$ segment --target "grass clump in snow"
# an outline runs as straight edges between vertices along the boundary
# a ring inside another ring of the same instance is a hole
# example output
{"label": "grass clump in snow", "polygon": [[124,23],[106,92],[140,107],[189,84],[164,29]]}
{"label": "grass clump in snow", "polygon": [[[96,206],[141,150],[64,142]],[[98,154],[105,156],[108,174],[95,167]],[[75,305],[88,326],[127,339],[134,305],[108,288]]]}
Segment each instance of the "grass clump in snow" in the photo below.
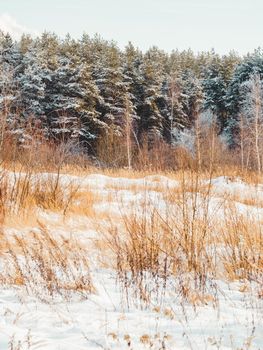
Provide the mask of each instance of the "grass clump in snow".
{"label": "grass clump in snow", "polygon": [[33,232],[26,236],[22,234],[15,234],[10,237],[5,237],[6,252],[3,256],[3,268],[0,276],[1,284],[15,286],[22,286],[26,288],[28,294],[35,296],[43,302],[51,301],[58,297],[68,299],[77,294],[82,298],[87,298],[94,290],[89,270],[88,251],[82,245],[72,238],[70,240],[58,235],[55,236],[50,233],[45,226],[39,224],[39,228]]}

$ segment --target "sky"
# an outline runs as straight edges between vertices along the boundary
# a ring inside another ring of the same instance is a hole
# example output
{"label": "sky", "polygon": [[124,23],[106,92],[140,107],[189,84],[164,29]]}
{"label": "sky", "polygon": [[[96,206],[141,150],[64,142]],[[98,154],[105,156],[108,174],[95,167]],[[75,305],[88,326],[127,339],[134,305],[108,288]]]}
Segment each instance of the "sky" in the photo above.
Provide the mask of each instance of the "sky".
{"label": "sky", "polygon": [[93,35],[97,33],[106,39],[116,41],[122,49],[130,41],[144,51],[154,45],[169,52],[174,49],[184,50],[190,48],[196,52],[213,49],[220,54],[224,54],[232,50],[245,54],[263,45],[263,0],[0,0],[0,28],[11,33],[17,39],[23,31],[37,35],[46,30],[56,33],[62,37],[69,33],[75,38],[80,38],[83,32]]}

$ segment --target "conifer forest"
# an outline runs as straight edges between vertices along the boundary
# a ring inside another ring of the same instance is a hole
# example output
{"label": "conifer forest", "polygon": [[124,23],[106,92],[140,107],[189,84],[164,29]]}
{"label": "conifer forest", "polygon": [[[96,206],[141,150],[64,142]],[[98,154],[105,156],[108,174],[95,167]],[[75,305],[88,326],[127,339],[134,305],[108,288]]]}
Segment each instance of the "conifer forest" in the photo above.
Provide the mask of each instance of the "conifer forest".
{"label": "conifer forest", "polygon": [[[195,153],[194,138],[197,122],[201,132],[213,126],[218,140],[224,149],[240,154],[240,149],[243,149],[243,162],[249,166],[261,169],[261,160],[254,156],[255,142],[261,150],[262,131],[263,53],[260,48],[242,57],[233,51],[225,55],[220,55],[213,51],[194,53],[190,50],[165,52],[153,46],[144,53],[130,42],[121,51],[114,41],[106,41],[98,35],[91,37],[84,33],[80,40],[72,39],[69,35],[62,39],[54,34],[46,32],[34,39],[29,35],[23,35],[19,41],[14,41],[8,33],[0,32],[0,111],[3,116],[2,127],[6,135],[22,148],[27,146],[33,138],[38,138],[38,142],[51,142],[55,144],[70,144],[70,152],[81,153],[105,166],[125,165],[127,161],[127,143],[134,160],[143,148],[153,152],[155,144],[161,145],[167,149],[174,150],[183,147],[190,155]],[[258,142],[253,136],[258,133]],[[254,117],[257,109],[259,117]],[[255,131],[257,123],[260,127]]]}

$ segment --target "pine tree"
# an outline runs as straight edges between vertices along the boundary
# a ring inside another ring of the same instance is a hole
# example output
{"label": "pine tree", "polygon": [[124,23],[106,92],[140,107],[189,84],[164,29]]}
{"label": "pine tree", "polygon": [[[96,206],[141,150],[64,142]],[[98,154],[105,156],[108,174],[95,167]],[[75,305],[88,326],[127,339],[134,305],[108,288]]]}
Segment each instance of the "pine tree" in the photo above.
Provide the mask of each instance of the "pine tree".
{"label": "pine tree", "polygon": [[17,110],[15,101],[17,96],[20,92],[17,86],[16,81],[16,76],[19,71],[20,64],[22,57],[19,50],[18,44],[14,42],[9,34],[5,34],[0,31],[0,118],[1,138],[0,143],[2,147],[4,140],[4,135],[14,123],[15,118],[17,118]]}
{"label": "pine tree", "polygon": [[142,82],[141,100],[137,108],[137,112],[140,118],[139,123],[139,134],[140,136],[147,132],[150,143],[157,139],[162,139],[164,135],[164,129],[165,119],[161,112],[165,103],[163,92],[163,86],[165,78],[164,64],[165,60],[165,56],[163,52],[154,47],[152,49],[148,50],[144,56],[141,68]]}
{"label": "pine tree", "polygon": [[129,83],[126,79],[122,65],[121,56],[119,51],[113,43],[109,46],[105,46],[101,55],[99,55],[95,66],[93,64],[93,77],[99,91],[100,97],[101,97],[99,105],[97,107],[100,114],[102,122],[117,135],[122,135],[124,129],[127,100],[130,102]]}
{"label": "pine tree", "polygon": [[204,110],[210,110],[215,115],[216,115],[220,125],[220,131],[222,132],[225,127],[226,127],[228,115],[227,111],[226,102],[227,84],[218,66],[213,65],[209,66],[205,73],[205,76],[202,82],[203,89],[204,95]]}
{"label": "pine tree", "polygon": [[40,66],[36,50],[30,48],[23,56],[19,69],[19,74],[16,75],[15,81],[17,85],[19,90],[19,94],[16,98],[16,104],[22,114],[26,117],[33,115],[37,118],[42,116],[45,114],[44,107],[43,103],[45,98],[45,84],[44,80],[47,79],[46,74],[46,70]]}
{"label": "pine tree", "polygon": [[241,108],[243,99],[242,92],[240,88],[242,84],[250,79],[252,75],[258,74],[261,80],[263,77],[263,53],[260,51],[256,51],[252,56],[248,56],[242,63],[237,66],[235,70],[231,81],[229,87],[227,94],[227,105],[230,113],[232,117],[237,118]]}
{"label": "pine tree", "polygon": [[182,100],[184,114],[186,115],[185,126],[187,129],[193,126],[197,117],[201,110],[203,101],[203,91],[202,87],[201,82],[195,75],[191,70],[186,70],[182,75],[182,92],[183,102]]}

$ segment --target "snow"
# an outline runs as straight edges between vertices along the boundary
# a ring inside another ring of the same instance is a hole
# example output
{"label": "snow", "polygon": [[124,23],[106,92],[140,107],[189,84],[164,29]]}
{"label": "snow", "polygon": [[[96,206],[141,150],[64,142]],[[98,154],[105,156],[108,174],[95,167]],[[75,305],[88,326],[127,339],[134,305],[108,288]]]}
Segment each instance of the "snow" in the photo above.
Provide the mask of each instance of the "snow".
{"label": "snow", "polygon": [[[21,349],[28,349],[28,341],[32,349],[66,350],[99,349],[128,349],[127,342],[123,338],[130,336],[132,349],[160,349],[164,338],[165,349],[233,349],[242,348],[251,336],[252,342],[250,349],[260,349],[263,345],[262,303],[239,291],[236,284],[229,285],[219,282],[221,290],[218,303],[218,312],[212,305],[198,306],[195,311],[192,306],[186,305],[184,309],[177,300],[175,291],[171,289],[159,309],[152,305],[147,311],[133,306],[129,309],[122,304],[122,297],[119,290],[116,286],[114,272],[101,270],[96,270],[93,274],[93,279],[96,283],[97,294],[93,295],[87,300],[68,303],[59,303],[45,304],[13,290],[0,290],[0,349],[8,349],[8,343],[14,334],[15,344],[22,343]],[[142,344],[141,339],[144,335],[148,335],[154,345]]]}
{"label": "snow", "polygon": [[[90,272],[96,291],[83,300],[76,295],[69,301],[57,299],[44,303],[22,288],[0,287],[0,350],[17,349],[21,350],[38,349],[57,350],[134,349],[178,350],[221,349],[227,350],[238,349],[263,349],[263,300],[257,297],[258,285],[244,281],[229,282],[218,280],[210,281],[217,288],[216,298],[201,305],[183,302],[178,294],[178,281],[172,279],[168,281],[167,291],[164,297],[153,301],[147,306],[140,307],[140,304],[132,303],[127,307],[117,279],[116,272],[110,268],[100,268],[94,257],[91,261]],[[83,189],[88,189],[100,194],[105,199],[108,193],[112,193],[112,202],[103,201],[95,205],[95,209],[117,214],[124,208],[127,213],[146,199],[163,207],[161,190],[177,188],[179,182],[160,175],[148,176],[138,179],[116,178],[98,174],[93,174],[83,177],[62,174],[60,178],[61,184],[66,187],[73,184]],[[65,224],[60,224],[60,214],[42,210],[40,217],[47,222],[47,226],[55,234],[73,235],[84,244],[97,239],[97,232],[88,226],[88,219],[78,216],[71,216]],[[263,198],[263,186],[256,187],[245,183],[240,179],[232,179],[225,177],[212,178],[213,194],[211,213],[220,205],[220,196],[226,193],[247,195],[252,192]],[[56,175],[45,173],[32,176],[32,181],[47,179]],[[7,172],[11,181],[15,181],[15,173]],[[17,229],[5,228],[8,233],[18,233]],[[259,210],[242,204],[246,210]],[[248,283],[248,288],[241,288]],[[146,196],[144,188],[148,188]]]}
{"label": "snow", "polygon": [[[59,181],[61,185],[66,186],[73,184],[82,188],[90,188],[103,189],[108,186],[119,188],[142,187],[148,188],[147,186],[159,187],[163,189],[171,189],[179,185],[178,181],[176,181],[164,176],[156,175],[147,176],[143,178],[133,179],[118,177],[114,178],[109,176],[98,174],[91,174],[84,177],[64,174],[59,174]],[[31,177],[32,182],[41,180],[44,181],[50,179],[56,179],[57,174],[51,173],[43,173],[39,174],[32,174]],[[14,180],[19,177],[24,177],[27,175],[22,172],[18,174],[10,171],[5,171],[5,174]]]}
{"label": "snow", "polygon": [[251,205],[246,205],[241,202],[245,200],[251,200],[253,204],[253,202],[258,203],[263,200],[263,185],[261,184],[256,185],[248,184],[243,181],[239,178],[233,179],[226,177],[222,176],[214,179],[213,178],[211,182],[213,187],[213,193],[214,197],[220,196],[223,197],[228,198],[229,195],[234,200],[236,207],[240,212],[245,213],[245,212],[251,215],[257,214],[263,215],[263,208]]}

